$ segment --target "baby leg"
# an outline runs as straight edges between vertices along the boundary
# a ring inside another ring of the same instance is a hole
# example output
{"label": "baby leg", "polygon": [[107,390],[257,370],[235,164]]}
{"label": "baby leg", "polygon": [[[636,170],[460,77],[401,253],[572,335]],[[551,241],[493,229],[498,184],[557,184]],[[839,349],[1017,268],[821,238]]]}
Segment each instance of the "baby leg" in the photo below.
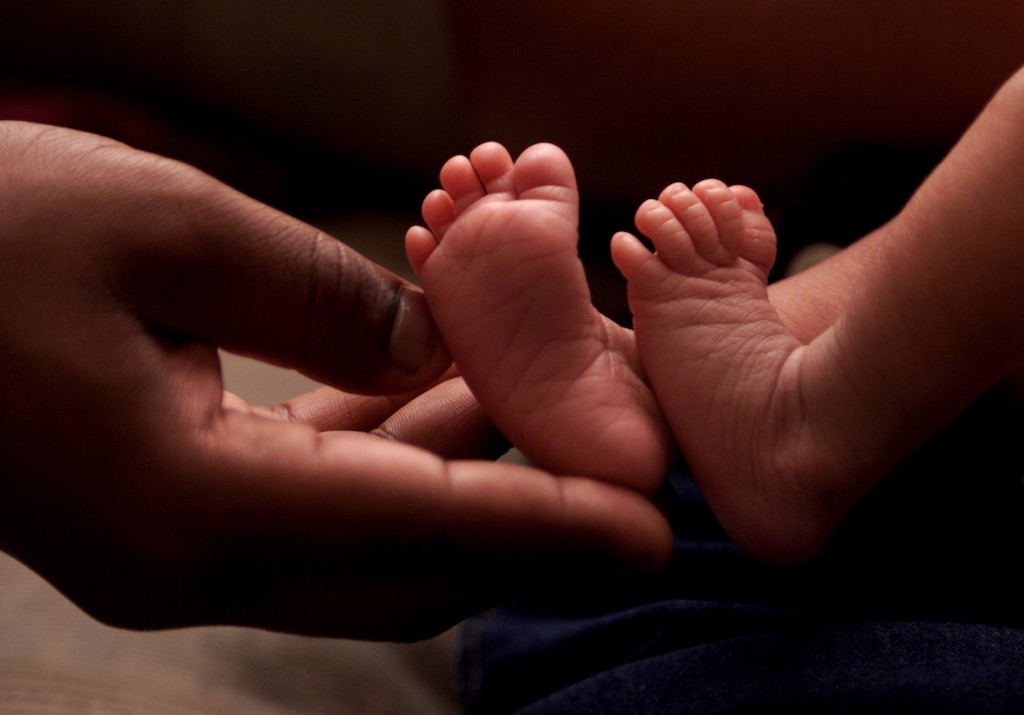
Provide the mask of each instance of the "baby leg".
{"label": "baby leg", "polygon": [[627,233],[615,237],[612,254],[628,281],[642,361],[683,451],[722,524],[742,548],[769,560],[794,561],[814,555],[849,508],[913,449],[982,392],[1015,370],[1024,358],[1024,282],[1024,207],[1019,198],[1024,179],[1024,73],[1018,73],[997,95],[968,132],[885,231],[886,241],[874,245],[870,270],[864,270],[836,322],[805,345],[790,334],[768,301],[764,283],[775,239],[750,192],[716,183],[668,188],[659,201],[641,206],[636,223],[658,249],[655,255]]}

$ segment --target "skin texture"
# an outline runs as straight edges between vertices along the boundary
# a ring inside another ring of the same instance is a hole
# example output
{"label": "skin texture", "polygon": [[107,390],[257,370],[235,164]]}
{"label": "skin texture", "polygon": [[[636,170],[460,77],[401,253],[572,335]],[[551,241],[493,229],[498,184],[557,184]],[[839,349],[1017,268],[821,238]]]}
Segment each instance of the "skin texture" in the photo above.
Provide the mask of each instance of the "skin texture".
{"label": "skin texture", "polygon": [[[529,587],[573,563],[653,567],[666,561],[672,543],[666,522],[644,498],[622,489],[509,464],[445,459],[493,456],[499,437],[454,373],[418,290],[312,228],[247,198],[192,168],[91,135],[27,124],[0,123],[0,375],[5,400],[0,422],[0,547],[29,564],[91,614],[114,625],[144,628],[220,622],[318,634],[407,639],[436,633],[516,587]],[[301,370],[331,386],[276,408],[252,408],[222,391],[217,346]]]}
{"label": "skin texture", "polygon": [[557,473],[579,473],[651,494],[662,482],[673,447],[658,406],[643,376],[631,332],[609,321],[593,307],[577,249],[578,195],[569,158],[554,145],[539,144],[527,149],[515,162],[502,145],[490,142],[447,162],[439,173],[443,189],[430,193],[422,203],[426,227],[413,227],[407,234],[407,252],[426,292],[430,309],[474,394],[511,441],[535,463]]}
{"label": "skin texture", "polygon": [[[771,561],[801,561],[817,553],[849,505],[867,489],[839,489],[836,478],[860,457],[844,437],[855,424],[836,430],[827,429],[850,412],[850,406],[829,395],[805,395],[804,345],[788,333],[768,299],[767,280],[776,255],[776,236],[756,194],[748,188],[705,179],[691,189],[681,183],[668,186],[657,199],[643,203],[636,215],[637,229],[653,243],[653,252],[628,232],[612,237],[612,258],[629,282],[629,299],[641,360],[689,465],[722,524],[737,543],[751,553]],[[830,419],[820,419],[821,396]]]}
{"label": "skin texture", "polygon": [[831,327],[805,343],[790,333],[769,300],[766,275],[774,256],[775,236],[756,199],[718,182],[702,182],[692,191],[675,184],[639,210],[636,224],[657,248],[654,255],[628,233],[616,236],[612,253],[628,281],[640,357],[689,463],[723,526],[749,552],[773,561],[801,561],[819,552],[842,517],[894,466],[985,391],[1017,371],[1024,357],[1020,287],[1024,258],[1021,240],[1024,214],[1018,197],[1024,168],[1024,70],[1010,79],[904,208],[887,226],[888,240],[878,249],[872,266]]}
{"label": "skin texture", "polygon": [[[612,257],[628,282],[634,332],[607,326],[591,304],[576,251],[578,198],[570,161],[560,149],[546,143],[530,147],[514,162],[503,146],[491,142],[448,162],[440,172],[443,189],[429,194],[422,205],[426,227],[412,227],[405,238],[410,261],[421,277],[430,308],[471,388],[513,441],[549,469],[575,468],[598,478],[643,489],[643,466],[667,453],[650,401],[652,390],[686,460],[720,522],[737,544],[760,559],[783,563],[803,562],[820,552],[843,517],[881,478],[980,395],[1017,371],[1022,359],[1020,275],[1024,272],[1019,194],[1024,165],[1024,69],[1009,80],[899,214],[837,267],[863,270],[859,284],[839,281],[824,309],[833,322],[817,324],[780,312],[795,284],[773,294],[766,283],[776,256],[776,236],[757,195],[749,188],[706,179],[692,188],[676,182],[639,208],[635,222],[654,250],[627,232],[612,237]],[[550,424],[559,424],[563,440],[549,440]],[[634,431],[626,437],[617,431],[624,422]]]}

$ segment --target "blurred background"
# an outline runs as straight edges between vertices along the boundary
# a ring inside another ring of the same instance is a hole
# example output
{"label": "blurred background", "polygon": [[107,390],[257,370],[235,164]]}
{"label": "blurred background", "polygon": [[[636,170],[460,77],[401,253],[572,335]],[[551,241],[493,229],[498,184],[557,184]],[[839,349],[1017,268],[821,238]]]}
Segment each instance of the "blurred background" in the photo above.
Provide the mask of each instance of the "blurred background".
{"label": "blurred background", "polygon": [[[490,138],[505,142],[514,153],[537,141],[559,142],[576,162],[583,196],[581,250],[600,310],[628,322],[622,284],[606,256],[611,231],[630,228],[633,208],[669,182],[715,177],[757,187],[780,233],[782,270],[805,249],[843,245],[888,219],[1007,75],[1024,60],[1024,6],[1016,2],[865,1],[861,3],[750,3],[745,0],[646,0],[630,4],[563,0],[288,0],[37,0],[6,4],[0,19],[0,117],[90,130],[194,165],[261,201],[302,218],[405,276],[402,239],[444,160]],[[116,632],[89,620],[18,563],[0,555],[0,712],[454,713],[451,634],[414,646],[327,641],[234,629],[202,629],[150,634]],[[225,355],[226,386],[255,403],[272,405],[313,385],[301,375]]]}
{"label": "blurred background", "polygon": [[672,181],[693,182],[711,176],[756,187],[782,236],[781,267],[809,241],[847,242],[886,220],[1015,67],[1024,62],[1024,6],[1002,0],[955,2],[867,0],[854,8],[792,0],[763,5],[737,0],[646,0],[629,7],[609,2],[518,0],[291,0],[145,0],[92,3],[81,0],[39,0],[7,6],[0,27],[0,118],[39,121],[92,131],[191,163],[254,197],[306,220],[404,271],[401,239],[444,160],[485,140],[502,140],[515,154],[536,141],[552,141],[564,147],[576,165],[583,197],[581,252],[591,272],[597,305],[617,319],[628,320],[620,282],[607,257],[607,239],[614,230],[629,229],[636,206]]}

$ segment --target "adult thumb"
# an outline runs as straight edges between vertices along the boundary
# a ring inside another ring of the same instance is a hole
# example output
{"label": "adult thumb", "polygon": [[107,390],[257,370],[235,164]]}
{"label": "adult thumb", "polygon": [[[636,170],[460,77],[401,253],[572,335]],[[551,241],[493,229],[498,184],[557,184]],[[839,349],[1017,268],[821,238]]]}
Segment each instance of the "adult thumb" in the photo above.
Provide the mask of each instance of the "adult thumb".
{"label": "adult thumb", "polygon": [[[192,169],[186,181],[178,183],[184,193],[167,206],[179,215],[171,222],[178,234],[147,242],[150,252],[131,273],[138,291],[145,296],[146,319],[176,334],[204,339],[226,349],[297,369],[319,381],[351,391],[376,393],[409,391],[437,378],[451,362],[419,288],[366,259],[339,240],[237,192]],[[188,168],[172,164],[175,170],[189,172]]]}

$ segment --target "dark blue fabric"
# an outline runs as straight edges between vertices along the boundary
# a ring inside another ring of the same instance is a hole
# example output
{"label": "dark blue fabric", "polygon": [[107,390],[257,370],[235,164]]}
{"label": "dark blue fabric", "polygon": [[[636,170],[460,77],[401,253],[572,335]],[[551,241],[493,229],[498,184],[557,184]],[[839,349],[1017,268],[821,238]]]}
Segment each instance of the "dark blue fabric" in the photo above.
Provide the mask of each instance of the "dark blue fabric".
{"label": "dark blue fabric", "polygon": [[623,665],[569,686],[520,711],[523,715],[547,713],[775,713],[789,715],[794,713],[900,715],[916,713],[1024,713],[1024,685],[1021,681],[1024,635],[1019,631],[989,626],[924,623],[875,623],[823,626],[765,633],[712,643]]}
{"label": "dark blue fabric", "polygon": [[1024,450],[1019,449],[1024,422],[1009,403],[992,395],[976,405],[889,478],[846,520],[827,551],[816,561],[796,568],[768,567],[741,554],[722,533],[693,481],[682,470],[670,476],[665,502],[677,533],[675,556],[669,568],[650,577],[591,576],[522,598],[465,624],[463,643],[464,703],[468,713],[866,713],[1024,713],[1024,589],[1019,582],[1024,556]]}

